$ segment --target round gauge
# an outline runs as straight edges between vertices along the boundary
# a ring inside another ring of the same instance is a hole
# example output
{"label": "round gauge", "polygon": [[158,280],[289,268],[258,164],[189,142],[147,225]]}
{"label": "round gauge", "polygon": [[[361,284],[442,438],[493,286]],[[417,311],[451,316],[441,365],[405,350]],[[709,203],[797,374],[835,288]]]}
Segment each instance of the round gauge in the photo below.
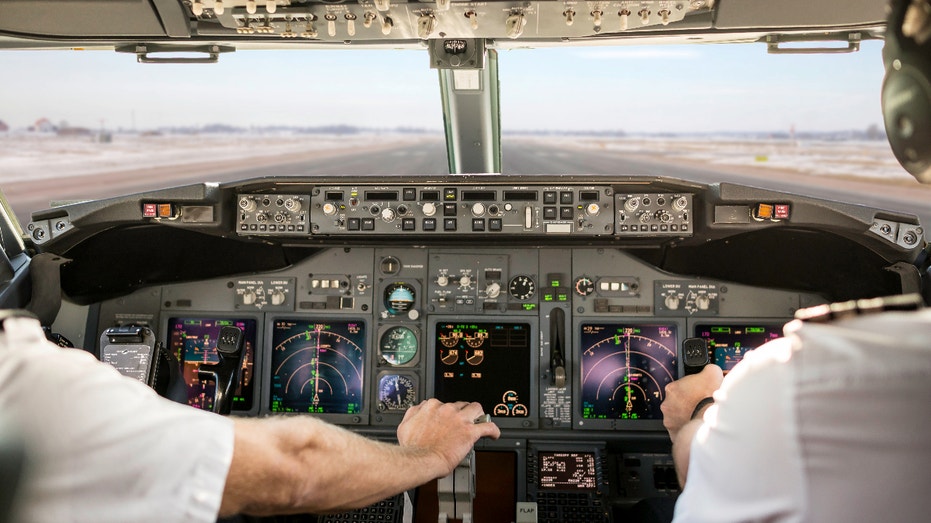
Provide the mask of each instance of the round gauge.
{"label": "round gauge", "polygon": [[395,282],[386,287],[384,294],[384,304],[388,313],[392,315],[397,315],[405,313],[414,307],[416,296],[416,292],[412,286],[403,282]]}
{"label": "round gauge", "polygon": [[595,289],[595,286],[592,280],[586,276],[582,276],[575,281],[575,290],[577,294],[584,297],[589,295],[593,293]]}
{"label": "round gauge", "polygon": [[509,294],[514,298],[521,301],[530,299],[535,294],[535,285],[533,281],[529,276],[519,275],[510,280],[509,287]]}
{"label": "round gauge", "polygon": [[395,326],[383,332],[379,342],[379,350],[381,355],[388,364],[395,365],[403,365],[412,361],[416,355],[418,350],[418,341],[417,336],[413,330],[407,327],[401,326]]}
{"label": "round gauge", "polygon": [[405,375],[390,374],[379,377],[378,392],[378,404],[377,408],[381,411],[398,411],[405,410],[414,405],[417,401],[417,387],[413,377]]}

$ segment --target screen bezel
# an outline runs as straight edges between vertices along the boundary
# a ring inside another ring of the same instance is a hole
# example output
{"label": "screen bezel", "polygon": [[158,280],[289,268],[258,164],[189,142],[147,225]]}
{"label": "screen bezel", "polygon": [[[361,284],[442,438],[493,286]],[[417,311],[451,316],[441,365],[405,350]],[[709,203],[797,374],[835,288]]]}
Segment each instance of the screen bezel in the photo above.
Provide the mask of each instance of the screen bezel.
{"label": "screen bezel", "polygon": [[675,363],[676,379],[682,376],[681,352],[680,348],[681,342],[687,334],[685,320],[680,318],[650,317],[626,317],[577,317],[573,318],[573,356],[575,360],[573,364],[572,404],[573,428],[580,430],[614,430],[618,431],[637,430],[664,430],[662,419],[639,419],[635,420],[621,419],[587,419],[582,417],[582,366],[581,325],[586,324],[614,325],[661,326],[675,326],[677,334]]}
{"label": "screen bezel", "polygon": [[530,396],[527,402],[529,413],[528,417],[511,419],[502,417],[492,417],[493,422],[501,428],[510,428],[519,429],[536,428],[539,424],[539,389],[537,376],[539,375],[539,321],[537,317],[521,316],[456,316],[431,316],[428,325],[428,334],[424,341],[424,348],[429,350],[425,351],[426,361],[426,397],[436,397],[436,366],[437,356],[435,348],[435,342],[437,334],[437,326],[441,323],[474,323],[527,324],[530,335],[530,377],[529,392]]}
{"label": "screen bezel", "polygon": [[[374,401],[372,371],[374,363],[372,323],[366,314],[333,314],[279,313],[266,315],[265,340],[262,375],[266,383],[261,396],[259,412],[264,415],[277,416],[308,415],[336,424],[349,425],[367,425]],[[306,322],[352,322],[364,325],[365,331],[363,338],[364,348],[366,353],[363,358],[364,364],[361,396],[363,404],[359,412],[350,414],[340,413],[278,412],[271,410],[270,403],[272,376],[272,352],[274,348],[274,326],[275,322],[284,320]]]}
{"label": "screen bezel", "polygon": [[[190,311],[173,309],[162,311],[159,324],[160,330],[160,339],[165,345],[166,350],[170,350],[170,319],[175,318],[217,320],[255,320],[256,329],[253,350],[253,388],[252,407],[247,410],[233,410],[231,414],[240,415],[254,415],[260,412],[261,389],[266,385],[261,373],[264,365],[264,349],[263,345],[264,335],[264,315],[260,313],[240,312],[219,313],[215,311],[206,312],[198,311]],[[179,365],[183,363],[179,359]]]}

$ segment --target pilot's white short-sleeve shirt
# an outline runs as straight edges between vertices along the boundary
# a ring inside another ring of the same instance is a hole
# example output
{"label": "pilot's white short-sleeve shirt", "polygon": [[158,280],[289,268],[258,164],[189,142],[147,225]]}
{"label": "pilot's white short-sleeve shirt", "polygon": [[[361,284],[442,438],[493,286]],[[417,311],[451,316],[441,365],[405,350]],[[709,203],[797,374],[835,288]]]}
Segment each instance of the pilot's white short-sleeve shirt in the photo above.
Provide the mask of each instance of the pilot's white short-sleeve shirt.
{"label": "pilot's white short-sleeve shirt", "polygon": [[917,312],[869,315],[825,324],[792,322],[786,328],[787,336],[753,351],[725,378],[714,405],[705,411],[703,426],[692,441],[687,483],[676,505],[675,522],[719,522],[756,521],[779,522],[927,521],[931,507],[931,309]]}
{"label": "pilot's white short-sleeve shirt", "polygon": [[125,377],[84,351],[58,348],[46,341],[37,321],[24,318],[8,318],[0,335],[0,414],[26,437],[28,468],[15,502],[19,520],[26,522],[215,522],[233,452],[233,425],[230,419],[165,400],[141,382]]}

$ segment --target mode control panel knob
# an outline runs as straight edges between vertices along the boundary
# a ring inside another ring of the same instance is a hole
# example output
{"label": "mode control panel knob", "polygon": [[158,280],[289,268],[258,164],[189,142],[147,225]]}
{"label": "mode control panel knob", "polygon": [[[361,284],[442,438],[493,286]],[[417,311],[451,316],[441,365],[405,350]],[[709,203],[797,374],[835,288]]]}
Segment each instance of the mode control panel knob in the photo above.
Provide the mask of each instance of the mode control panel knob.
{"label": "mode control panel knob", "polygon": [[323,206],[322,210],[323,210],[324,214],[328,216],[332,216],[336,214],[338,209],[337,209],[336,205],[330,202],[326,202]]}
{"label": "mode control panel knob", "polygon": [[393,221],[396,217],[396,212],[394,209],[386,207],[381,212],[381,217],[383,221],[388,222]]}
{"label": "mode control panel knob", "polygon": [[424,215],[429,217],[435,215],[437,210],[436,204],[431,202],[423,203],[422,211]]}
{"label": "mode control panel knob", "polygon": [[242,210],[246,212],[252,212],[256,209],[257,205],[254,199],[244,196],[239,199],[239,205]]}
{"label": "mode control panel knob", "polygon": [[641,201],[640,198],[630,198],[625,201],[624,206],[625,209],[630,212],[637,210],[640,206]]}
{"label": "mode control panel knob", "polygon": [[485,206],[482,202],[477,202],[472,205],[471,211],[473,215],[477,217],[482,216],[485,212]]}

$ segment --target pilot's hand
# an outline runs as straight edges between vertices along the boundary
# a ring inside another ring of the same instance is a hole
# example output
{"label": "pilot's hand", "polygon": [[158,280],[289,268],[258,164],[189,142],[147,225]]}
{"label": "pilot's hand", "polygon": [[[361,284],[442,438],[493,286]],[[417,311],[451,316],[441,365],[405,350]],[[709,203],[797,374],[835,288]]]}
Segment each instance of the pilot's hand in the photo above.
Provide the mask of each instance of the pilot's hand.
{"label": "pilot's hand", "polygon": [[721,385],[724,376],[721,368],[713,364],[709,364],[704,367],[701,372],[687,376],[668,384],[665,388],[666,396],[661,406],[664,418],[663,422],[671,437],[674,441],[679,430],[691,420],[692,413],[701,400],[711,396]]}
{"label": "pilot's hand", "polygon": [[433,398],[409,408],[397,430],[399,444],[403,447],[422,449],[438,458],[437,478],[449,475],[469,452],[480,437],[490,437],[496,440],[500,435],[500,429],[492,422],[476,423],[476,419],[484,414],[482,406],[478,403],[457,402],[453,403],[444,403]]}

